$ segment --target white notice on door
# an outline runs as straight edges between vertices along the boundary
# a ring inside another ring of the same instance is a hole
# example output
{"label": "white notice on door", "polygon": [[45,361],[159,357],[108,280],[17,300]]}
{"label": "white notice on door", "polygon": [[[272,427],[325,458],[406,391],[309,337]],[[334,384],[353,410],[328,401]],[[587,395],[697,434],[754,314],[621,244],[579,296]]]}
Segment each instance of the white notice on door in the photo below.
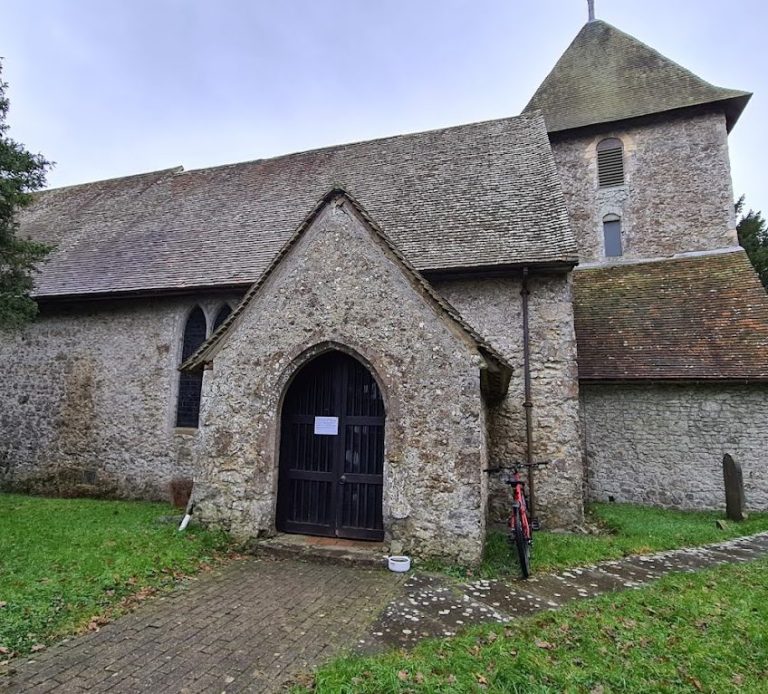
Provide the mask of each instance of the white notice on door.
{"label": "white notice on door", "polygon": [[314,422],[314,435],[331,435],[333,436],[338,435],[338,417],[315,417]]}

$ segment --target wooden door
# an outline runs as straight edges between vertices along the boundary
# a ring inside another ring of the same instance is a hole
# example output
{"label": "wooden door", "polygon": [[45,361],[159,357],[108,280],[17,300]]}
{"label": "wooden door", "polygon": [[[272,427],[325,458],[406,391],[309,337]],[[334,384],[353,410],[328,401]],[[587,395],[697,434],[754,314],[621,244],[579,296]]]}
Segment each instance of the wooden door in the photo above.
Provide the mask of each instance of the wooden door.
{"label": "wooden door", "polygon": [[280,531],[317,535],[378,540],[383,539],[382,505],[385,415],[384,404],[376,381],[364,366],[349,355],[335,351],[320,356],[305,366],[290,386],[283,405],[277,513],[277,526]]}

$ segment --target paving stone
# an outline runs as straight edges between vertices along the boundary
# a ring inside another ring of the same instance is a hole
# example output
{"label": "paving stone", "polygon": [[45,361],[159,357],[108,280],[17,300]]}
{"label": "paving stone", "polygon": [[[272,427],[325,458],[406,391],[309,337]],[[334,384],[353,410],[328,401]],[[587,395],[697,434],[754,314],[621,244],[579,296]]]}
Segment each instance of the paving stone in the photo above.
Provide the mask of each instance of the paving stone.
{"label": "paving stone", "polygon": [[685,572],[686,568],[696,570],[709,568],[720,565],[727,562],[727,556],[703,548],[694,549],[678,552],[674,554],[675,570],[681,570]]}
{"label": "paving stone", "polygon": [[542,597],[549,607],[555,607],[575,599],[582,599],[596,596],[606,591],[600,589],[598,585],[591,585],[595,581],[588,580],[587,576],[570,578],[562,575],[553,575],[548,575],[533,576],[525,582],[525,590]]}
{"label": "paving stone", "polygon": [[730,552],[721,546],[713,546],[701,552],[706,556],[711,557],[713,566],[725,564],[738,563],[749,561],[755,557],[749,556],[749,557],[739,554]]}
{"label": "paving stone", "polygon": [[[636,575],[640,576],[639,581],[645,583],[655,580],[680,569],[677,562],[672,562],[668,558],[662,557],[638,556],[640,557],[628,557],[622,562],[625,567],[636,572]],[[644,577],[637,573],[641,571]]]}
{"label": "paving stone", "polygon": [[763,551],[768,551],[768,534],[760,534],[746,538],[740,538],[737,542],[737,544],[742,545],[749,546],[761,549]]}
{"label": "paving stone", "polygon": [[661,575],[652,571],[643,569],[642,567],[627,560],[623,562],[613,562],[600,565],[600,569],[605,572],[613,575],[623,580],[626,588],[631,588],[651,581],[657,578]]}
{"label": "paving stone", "polygon": [[731,545],[717,547],[716,551],[721,554],[724,554],[732,558],[737,561],[751,561],[763,554],[763,551],[741,546],[734,544],[729,544]]}
{"label": "paving stone", "polygon": [[[570,569],[559,574],[534,576],[526,581],[507,582],[481,579],[453,586],[443,577],[415,576],[406,583],[406,594],[388,605],[380,621],[372,627],[376,631],[360,640],[364,651],[370,652],[378,644],[408,648],[426,636],[449,636],[479,622],[506,621],[557,608],[571,600],[594,597],[604,593],[640,587],[674,571],[693,571],[729,562],[750,560],[768,554],[768,535],[760,535],[701,548],[676,550],[647,556],[633,556],[589,567]],[[482,611],[482,604],[490,608]]]}
{"label": "paving stone", "polygon": [[626,589],[626,581],[613,574],[609,573],[598,566],[593,566],[565,571],[559,574],[584,586],[585,591],[592,591],[596,594],[612,592]]}
{"label": "paving stone", "polygon": [[514,588],[499,581],[491,581],[488,589],[484,595],[483,601],[501,613],[506,615],[510,618],[526,616],[550,608],[546,601],[540,596],[516,587],[516,584]]}
{"label": "paving stone", "polygon": [[414,645],[419,641],[425,638],[452,635],[446,631],[442,624],[431,618],[423,611],[411,603],[408,599],[401,598],[390,603],[366,634],[357,640],[356,651],[366,653],[374,653],[391,647],[406,648]]}

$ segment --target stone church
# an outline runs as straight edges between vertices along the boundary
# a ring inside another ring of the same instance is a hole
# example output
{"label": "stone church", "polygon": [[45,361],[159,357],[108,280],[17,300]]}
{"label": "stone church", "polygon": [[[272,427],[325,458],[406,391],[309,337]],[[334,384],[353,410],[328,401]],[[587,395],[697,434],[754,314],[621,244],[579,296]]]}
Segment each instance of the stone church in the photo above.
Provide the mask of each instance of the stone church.
{"label": "stone church", "polygon": [[604,21],[585,24],[520,116],[199,170],[172,169],[41,192],[21,217],[21,234],[56,245],[38,278],[39,319],[20,332],[0,334],[4,372],[0,387],[0,487],[49,494],[166,498],[172,478],[193,478],[197,518],[249,538],[283,532],[392,541],[415,555],[478,560],[487,522],[504,508],[503,490],[483,471],[492,464],[546,460],[535,476],[536,507],[545,527],[570,527],[582,522],[585,500],[616,500],[685,508],[717,508],[723,504],[721,458],[727,451],[743,464],[749,508],[768,510],[768,299],[737,240],[727,138],[750,98],[747,92],[715,87]]}

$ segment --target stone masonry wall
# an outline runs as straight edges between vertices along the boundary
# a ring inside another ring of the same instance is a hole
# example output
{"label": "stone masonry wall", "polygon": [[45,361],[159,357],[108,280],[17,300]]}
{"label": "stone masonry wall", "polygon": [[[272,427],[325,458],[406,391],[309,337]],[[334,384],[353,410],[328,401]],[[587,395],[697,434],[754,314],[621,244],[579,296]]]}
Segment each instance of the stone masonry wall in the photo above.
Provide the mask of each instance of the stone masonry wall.
{"label": "stone masonry wall", "polygon": [[[529,279],[529,313],[533,414],[533,460],[551,461],[550,466],[536,471],[537,514],[548,527],[570,527],[583,521],[583,455],[579,430],[578,384],[570,275],[536,275]],[[437,288],[462,314],[468,322],[507,358],[515,371],[504,403],[489,410],[489,459],[500,462],[525,460],[525,432],[522,312],[520,279],[505,278],[437,283]],[[510,512],[507,487],[494,482],[491,493],[491,516],[497,520]]]}
{"label": "stone masonry wall", "polygon": [[[716,249],[736,245],[735,218],[725,119],[722,114],[709,113],[664,118],[629,128],[606,129],[598,134],[565,139],[553,138],[553,150],[582,262],[604,261],[603,234],[603,218],[610,213],[621,216],[624,257],[630,259],[658,257],[684,252]],[[624,146],[625,185],[598,189],[596,144],[612,136],[621,139]]]}
{"label": "stone masonry wall", "polygon": [[[189,311],[199,302],[207,314],[210,328],[215,313],[226,299],[204,296],[199,299],[184,298],[81,303],[77,306],[50,308],[24,330],[14,333],[0,333],[0,360],[5,366],[0,385],[0,489],[66,496],[79,495],[132,498],[168,499],[168,482],[175,476],[192,477],[191,445],[197,430],[174,428],[178,372],[184,324]],[[236,305],[236,297],[228,297],[231,306]]]}
{"label": "stone masonry wall", "polygon": [[250,537],[274,532],[279,460],[279,415],[281,398],[291,377],[313,356],[330,347],[345,349],[363,361],[380,383],[386,406],[383,519],[386,539],[419,556],[437,555],[463,561],[479,561],[485,530],[487,484],[482,470],[487,466],[485,413],[480,390],[480,358],[473,344],[421,294],[383,243],[374,237],[350,205],[330,203],[298,240],[232,325],[205,374],[195,494],[197,515],[204,521]]}
{"label": "stone masonry wall", "polygon": [[688,509],[719,509],[725,506],[722,467],[722,454],[729,453],[742,465],[748,510],[768,510],[768,384],[737,385],[719,384],[689,385],[581,385],[581,393],[588,465],[588,488],[591,499],[639,503]]}

